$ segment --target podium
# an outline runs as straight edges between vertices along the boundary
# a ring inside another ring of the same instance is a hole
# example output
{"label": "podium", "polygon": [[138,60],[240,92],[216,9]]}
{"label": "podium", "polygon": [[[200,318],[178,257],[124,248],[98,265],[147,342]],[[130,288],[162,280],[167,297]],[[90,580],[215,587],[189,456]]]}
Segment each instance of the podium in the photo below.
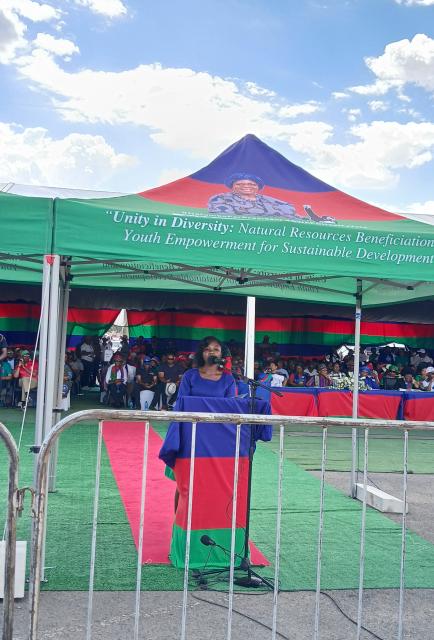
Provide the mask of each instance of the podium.
{"label": "podium", "polygon": [[[228,566],[228,555],[217,547],[204,546],[200,540],[203,535],[207,535],[224,548],[230,549],[233,490],[235,463],[236,425],[227,423],[197,423],[190,549],[190,568],[223,567]],[[184,568],[188,510],[192,424],[182,422],[171,422],[159,456],[173,470],[179,494],[178,506],[173,526],[170,558],[174,567]],[[246,511],[249,461],[250,429],[253,429],[254,440],[270,441],[272,436],[271,425],[252,425],[244,424],[241,429],[236,527],[236,553],[244,555],[244,531],[246,524]],[[250,402],[248,398],[221,398],[185,397],[178,400],[177,411],[216,413],[250,413]],[[262,400],[256,400],[254,413],[267,415],[271,413],[270,404]]]}

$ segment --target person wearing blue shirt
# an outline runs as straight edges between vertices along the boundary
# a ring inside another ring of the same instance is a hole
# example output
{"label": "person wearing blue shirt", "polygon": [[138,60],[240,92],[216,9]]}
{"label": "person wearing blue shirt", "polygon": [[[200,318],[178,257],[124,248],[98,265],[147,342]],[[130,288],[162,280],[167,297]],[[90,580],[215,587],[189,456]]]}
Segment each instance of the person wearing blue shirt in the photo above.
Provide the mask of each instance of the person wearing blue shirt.
{"label": "person wearing blue shirt", "polygon": [[369,389],[379,389],[379,385],[375,378],[373,373],[371,369],[368,367],[361,367],[360,370],[360,378],[365,384],[368,388]]}

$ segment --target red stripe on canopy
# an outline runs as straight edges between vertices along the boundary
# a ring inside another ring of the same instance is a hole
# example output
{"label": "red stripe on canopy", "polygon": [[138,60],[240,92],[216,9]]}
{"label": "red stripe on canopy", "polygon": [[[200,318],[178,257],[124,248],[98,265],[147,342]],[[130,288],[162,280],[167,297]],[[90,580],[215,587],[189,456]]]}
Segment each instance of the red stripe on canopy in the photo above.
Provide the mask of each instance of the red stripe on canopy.
{"label": "red stripe on canopy", "polygon": [[[261,193],[295,205],[297,214],[305,216],[303,205],[311,205],[314,211],[322,215],[329,215],[342,220],[396,221],[402,216],[385,211],[339,191],[319,192],[299,192],[266,186]],[[213,196],[220,193],[229,193],[230,191],[225,185],[204,182],[187,177],[162,186],[137,194],[154,201],[181,206],[202,208],[207,209],[209,199]],[[345,233],[340,229],[337,233]]]}

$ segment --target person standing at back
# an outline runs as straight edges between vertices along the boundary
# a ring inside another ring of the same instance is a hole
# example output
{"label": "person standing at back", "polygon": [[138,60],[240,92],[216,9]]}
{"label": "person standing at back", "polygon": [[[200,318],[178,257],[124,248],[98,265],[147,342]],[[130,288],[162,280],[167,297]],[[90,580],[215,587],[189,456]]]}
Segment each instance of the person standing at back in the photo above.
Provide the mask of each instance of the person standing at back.
{"label": "person standing at back", "polygon": [[85,336],[82,342],[79,347],[79,356],[81,360],[83,365],[82,380],[82,390],[88,390],[90,386],[93,386],[94,376],[94,369],[95,353],[94,348],[92,344],[92,340],[91,336]]}

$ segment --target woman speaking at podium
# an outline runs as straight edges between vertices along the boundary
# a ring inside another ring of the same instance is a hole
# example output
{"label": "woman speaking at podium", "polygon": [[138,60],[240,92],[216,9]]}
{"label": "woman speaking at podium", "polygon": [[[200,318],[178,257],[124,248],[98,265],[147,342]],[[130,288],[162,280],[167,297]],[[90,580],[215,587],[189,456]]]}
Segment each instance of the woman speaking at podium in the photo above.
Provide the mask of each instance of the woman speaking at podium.
{"label": "woman speaking at podium", "polygon": [[[200,536],[209,533],[215,537],[215,528],[222,528],[230,532],[231,507],[235,445],[235,425],[218,423],[199,423],[197,427],[192,522],[190,564],[191,568],[204,566],[210,551],[200,543]],[[187,411],[186,402],[199,404],[196,411],[219,412],[216,403],[226,399],[233,399],[236,394],[236,382],[231,373],[224,370],[225,359],[222,355],[224,347],[218,339],[209,335],[201,341],[195,354],[194,367],[183,374],[174,411]],[[191,423],[171,422],[159,456],[166,464],[166,475],[176,481],[177,487],[175,497],[175,520],[173,528],[170,558],[174,566],[183,568],[185,559],[185,545],[187,524],[191,441]],[[223,506],[216,522],[216,501]],[[230,412],[227,406],[220,406],[221,412]],[[229,488],[231,496],[226,496]]]}
{"label": "woman speaking at podium", "polygon": [[231,373],[226,372],[224,368],[225,360],[222,356],[223,347],[221,342],[212,336],[203,339],[199,345],[194,358],[195,367],[186,371],[183,375],[179,388],[178,399],[186,396],[227,398],[236,396],[236,385],[235,380]]}
{"label": "woman speaking at podium", "polygon": [[[198,422],[196,433],[190,548],[190,568],[223,567],[228,566],[228,556],[225,550],[230,548],[231,536],[235,462],[236,435],[237,429],[236,424],[223,422],[207,423]],[[195,356],[195,368],[183,374],[175,409],[180,412],[218,414],[246,414],[251,413],[270,414],[270,404],[258,399],[253,407],[249,398],[236,398],[236,383],[231,373],[225,370],[224,346],[215,337],[209,336],[201,342]],[[184,567],[187,529],[191,456],[192,422],[171,422],[159,456],[166,463],[168,471],[176,481],[178,498],[172,534],[170,558],[175,567]],[[241,428],[237,509],[235,528],[236,554],[243,554],[245,549],[244,534],[246,526],[249,453],[251,445],[259,439],[266,441],[272,439],[271,425],[255,425],[243,424]],[[208,537],[217,545],[205,546],[203,539]]]}
{"label": "woman speaking at podium", "polygon": [[[234,377],[224,369],[225,360],[222,356],[223,346],[219,340],[212,336],[207,336],[200,342],[194,356],[193,367],[185,372],[182,377],[174,410],[182,410],[183,399],[187,397],[232,398],[236,396],[236,383]],[[173,433],[178,427],[179,423],[172,422],[170,426],[160,452],[159,457],[167,463],[166,472],[167,477],[176,480],[171,467],[178,451],[178,446],[174,450],[173,445],[180,445],[173,437]],[[178,505],[178,491],[175,493],[175,513]]]}

